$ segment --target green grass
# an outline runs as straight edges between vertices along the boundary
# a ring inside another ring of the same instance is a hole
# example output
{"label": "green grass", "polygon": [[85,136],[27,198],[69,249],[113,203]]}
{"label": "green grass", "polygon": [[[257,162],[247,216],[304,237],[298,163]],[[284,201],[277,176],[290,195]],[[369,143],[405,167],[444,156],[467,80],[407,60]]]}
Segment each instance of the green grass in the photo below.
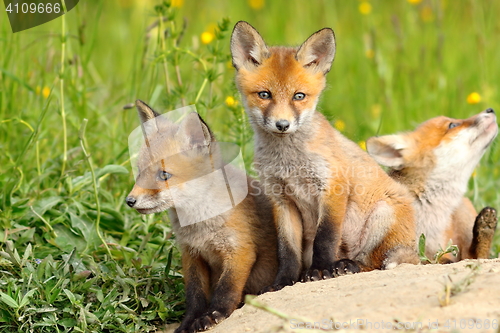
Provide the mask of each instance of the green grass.
{"label": "green grass", "polygon": [[[488,107],[500,110],[499,93],[500,55],[500,2],[493,0],[474,1],[424,0],[415,5],[404,1],[370,0],[371,11],[367,16],[360,13],[358,0],[278,1],[264,0],[262,8],[256,9],[249,5],[260,1],[184,1],[180,8],[156,7],[161,1],[108,1],[86,0],[62,18],[23,32],[12,34],[5,13],[0,14],[0,215],[0,331],[5,332],[70,332],[146,332],[161,321],[178,321],[184,312],[183,289],[179,255],[166,215],[142,216],[124,205],[124,199],[134,183],[128,160],[127,136],[138,124],[136,110],[122,108],[140,98],[162,112],[194,103],[220,140],[239,143],[247,165],[252,161],[252,134],[240,104],[227,107],[225,100],[229,96],[239,100],[233,81],[234,71],[230,65],[229,38],[233,23],[245,19],[255,26],[269,43],[298,45],[315,31],[328,25],[336,31],[337,55],[328,79],[328,86],[320,102],[320,110],[337,126],[345,125],[344,133],[357,143],[371,136],[412,129],[420,122],[441,114],[458,118],[468,117]],[[470,184],[469,195],[478,209],[486,205],[500,208],[500,198],[496,190],[500,184],[498,163],[500,152],[497,145],[489,149]],[[213,32],[218,23],[219,27],[213,41],[206,45],[199,40],[204,31]],[[476,91],[483,97],[478,104],[467,104],[467,95]],[[500,253],[500,236],[497,232],[493,255]]]}

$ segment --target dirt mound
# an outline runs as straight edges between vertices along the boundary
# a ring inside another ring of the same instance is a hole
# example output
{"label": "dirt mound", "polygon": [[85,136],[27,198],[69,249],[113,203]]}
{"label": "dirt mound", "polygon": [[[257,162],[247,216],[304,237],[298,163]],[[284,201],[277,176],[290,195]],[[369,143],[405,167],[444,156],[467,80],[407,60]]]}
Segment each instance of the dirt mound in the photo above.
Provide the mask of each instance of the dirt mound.
{"label": "dirt mound", "polygon": [[[228,319],[209,332],[218,333],[261,332],[295,332],[300,328],[333,329],[346,328],[350,331],[379,332],[387,332],[406,329],[414,331],[427,331],[500,332],[500,258],[491,260],[465,260],[451,265],[425,265],[417,266],[405,264],[389,271],[374,271],[317,282],[299,283],[278,292],[264,294],[253,300],[259,303],[264,304],[289,318],[285,319],[248,304],[237,310]],[[169,332],[174,329],[170,328],[163,332]]]}

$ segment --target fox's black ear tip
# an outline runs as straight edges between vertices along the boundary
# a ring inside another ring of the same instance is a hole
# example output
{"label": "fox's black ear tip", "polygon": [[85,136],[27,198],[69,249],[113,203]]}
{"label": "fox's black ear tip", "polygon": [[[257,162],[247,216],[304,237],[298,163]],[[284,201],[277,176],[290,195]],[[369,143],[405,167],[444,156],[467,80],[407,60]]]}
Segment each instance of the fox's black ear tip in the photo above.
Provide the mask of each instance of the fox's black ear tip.
{"label": "fox's black ear tip", "polygon": [[317,32],[328,34],[334,37],[335,37],[335,34],[333,29],[329,27],[326,27],[322,29]]}
{"label": "fox's black ear tip", "polygon": [[251,25],[246,21],[241,20],[239,21],[235,24],[235,27],[247,25]]}
{"label": "fox's black ear tip", "polygon": [[235,31],[248,30],[257,30],[251,24],[246,21],[241,20],[237,22],[234,27],[233,32]]}
{"label": "fox's black ear tip", "polygon": [[147,105],[145,102],[139,99],[138,98],[135,102],[135,105],[138,107]]}

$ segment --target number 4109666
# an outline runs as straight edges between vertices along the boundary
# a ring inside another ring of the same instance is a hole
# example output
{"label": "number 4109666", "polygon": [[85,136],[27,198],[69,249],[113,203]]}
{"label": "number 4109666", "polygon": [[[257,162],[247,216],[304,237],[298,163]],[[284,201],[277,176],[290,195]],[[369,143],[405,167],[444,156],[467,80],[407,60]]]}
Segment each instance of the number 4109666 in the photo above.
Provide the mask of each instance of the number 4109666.
{"label": "number 4109666", "polygon": [[7,6],[6,11],[10,13],[14,12],[15,13],[61,13],[61,7],[60,3],[53,3],[55,4],[49,3],[25,3],[27,2],[21,4],[17,3],[13,5],[11,3]]}

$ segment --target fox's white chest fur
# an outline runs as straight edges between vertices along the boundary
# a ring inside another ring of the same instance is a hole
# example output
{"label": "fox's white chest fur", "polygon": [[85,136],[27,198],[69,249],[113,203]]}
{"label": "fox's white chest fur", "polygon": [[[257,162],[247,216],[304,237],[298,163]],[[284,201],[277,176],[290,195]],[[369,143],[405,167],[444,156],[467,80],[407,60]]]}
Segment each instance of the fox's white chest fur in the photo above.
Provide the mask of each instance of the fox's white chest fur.
{"label": "fox's white chest fur", "polygon": [[224,228],[228,213],[221,214],[206,220],[189,225],[181,226],[175,209],[170,209],[169,214],[172,224],[173,230],[176,235],[177,240],[181,247],[188,247],[193,254],[200,253],[207,261],[214,257],[209,254],[215,251],[218,252],[231,253],[238,243],[237,237],[231,228]]}
{"label": "fox's white chest fur", "polygon": [[418,199],[414,201],[414,206],[418,223],[417,224],[417,241],[422,233],[426,235],[426,255],[431,259],[440,248],[444,249],[449,241],[446,237],[446,230],[451,226],[453,213],[461,202],[466,190],[466,185],[476,163],[460,163],[454,160],[453,156],[449,156],[441,152],[445,147],[436,149],[437,161],[437,167],[431,172],[424,186],[424,191],[416,194]]}
{"label": "fox's white chest fur", "polygon": [[444,249],[448,241],[444,236],[451,223],[451,216],[460,203],[463,196],[463,192],[453,184],[446,184],[440,183],[438,184],[431,184],[427,186],[425,192],[422,192],[413,203],[418,223],[416,229],[417,242],[421,234],[425,234],[426,238],[426,255],[431,259],[440,248]]}
{"label": "fox's white chest fur", "polygon": [[277,198],[285,197],[293,201],[303,215],[316,215],[310,217],[317,221],[318,217],[318,213],[319,199],[327,187],[327,181],[329,174],[329,167],[327,162],[319,155],[306,150],[301,133],[297,133],[288,137],[279,138],[275,138],[270,134],[266,133],[256,137],[256,152],[255,156],[256,168],[263,183],[267,195]]}

